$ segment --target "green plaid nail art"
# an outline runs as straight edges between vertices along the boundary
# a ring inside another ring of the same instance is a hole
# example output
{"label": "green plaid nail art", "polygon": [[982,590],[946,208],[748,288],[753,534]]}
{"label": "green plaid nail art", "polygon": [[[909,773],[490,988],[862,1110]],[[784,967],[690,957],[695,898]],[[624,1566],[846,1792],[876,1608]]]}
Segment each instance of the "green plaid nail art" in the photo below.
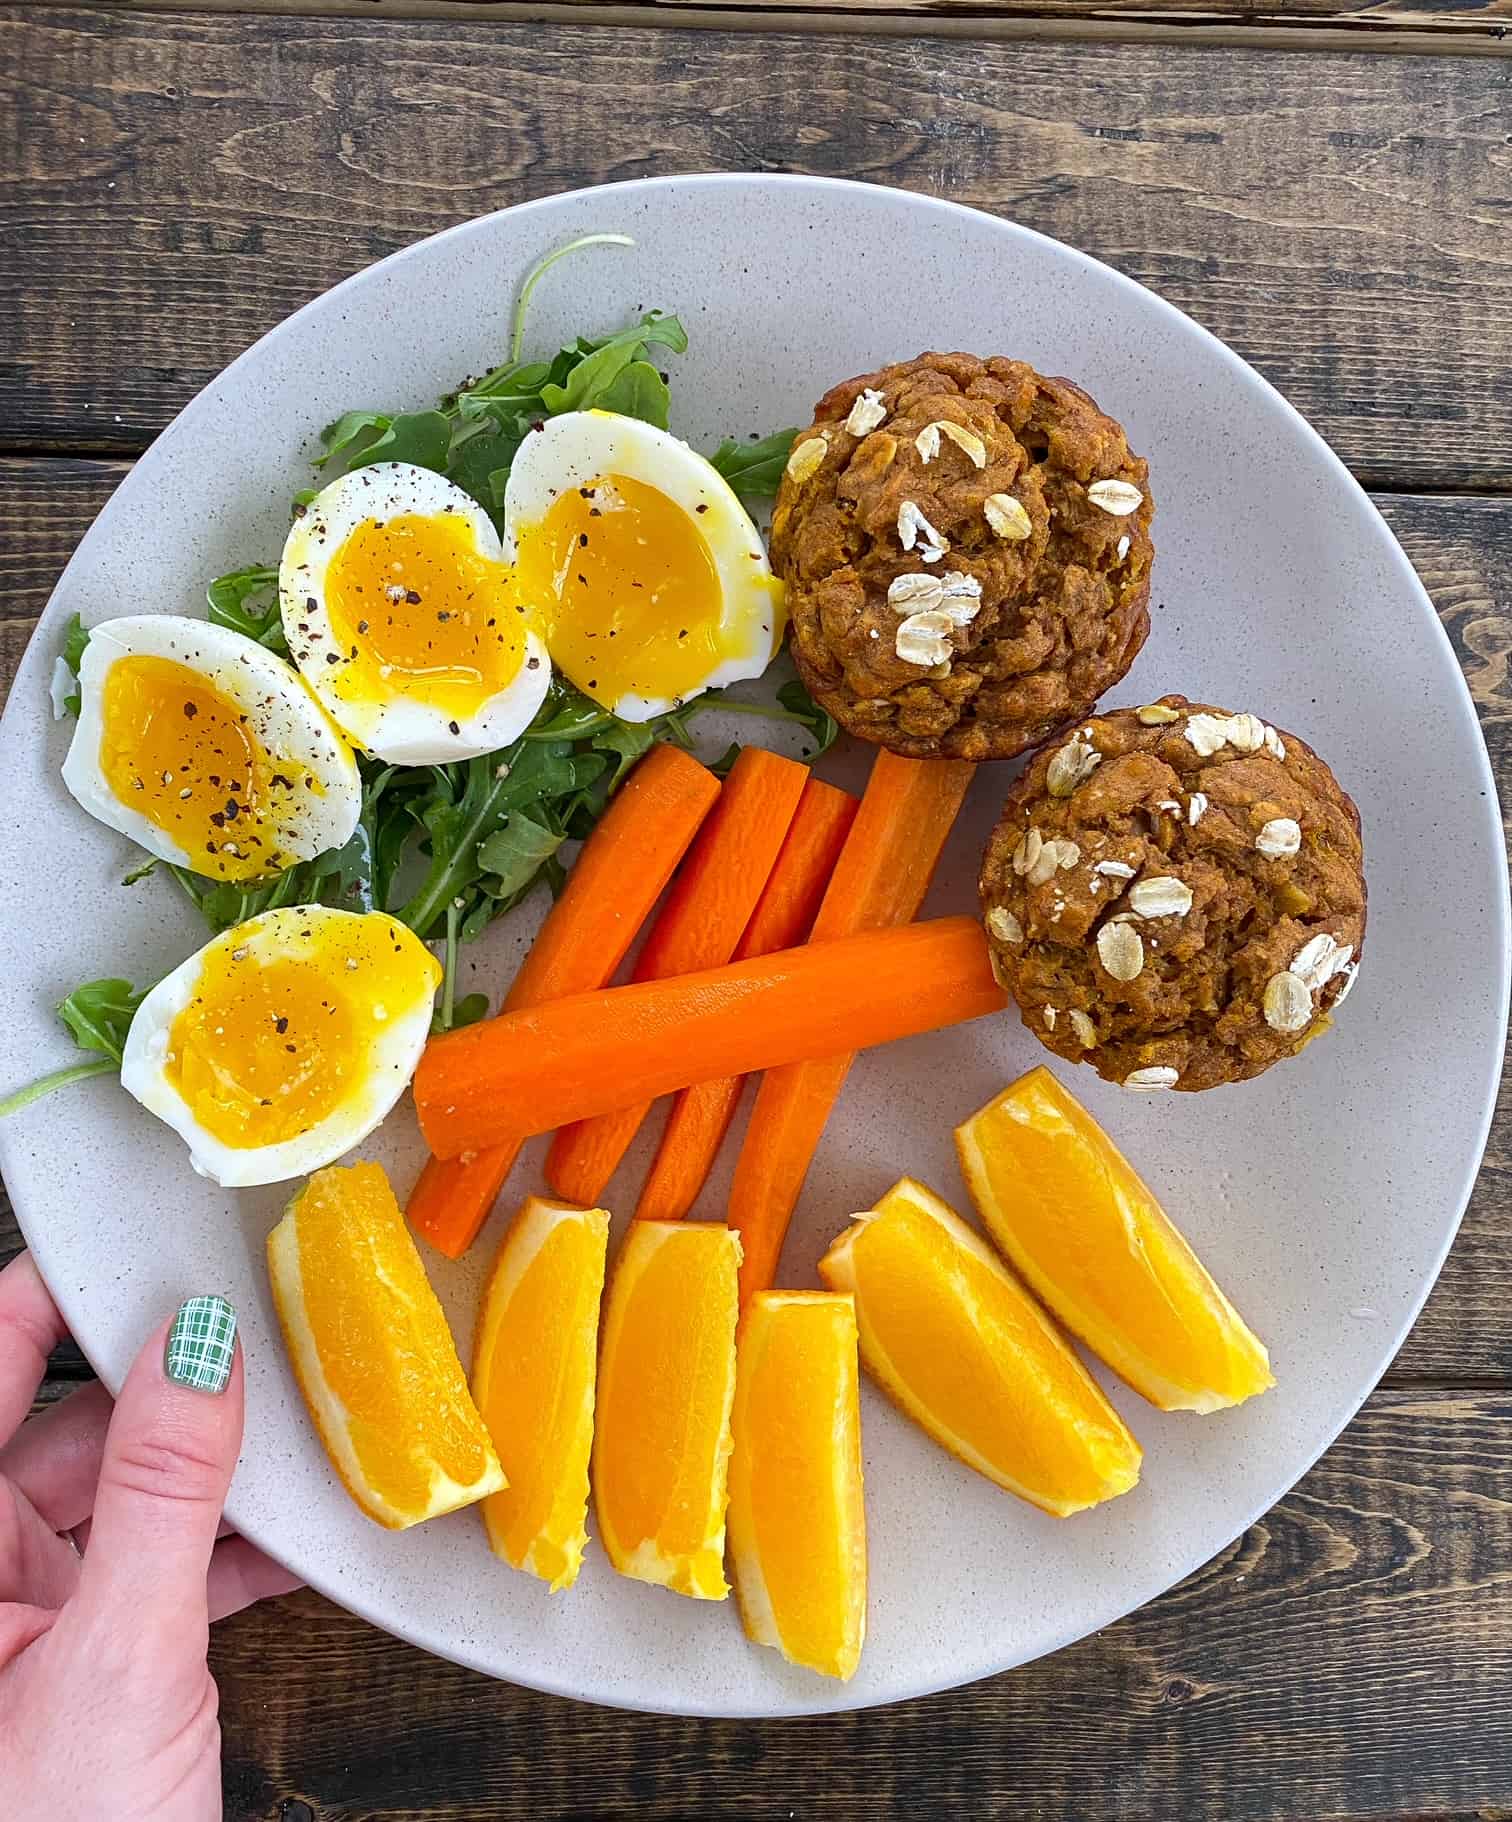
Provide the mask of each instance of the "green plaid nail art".
{"label": "green plaid nail art", "polygon": [[180,1307],[166,1339],[165,1374],[174,1383],[214,1394],[222,1393],[230,1377],[234,1355],[236,1316],[231,1304],[218,1295],[192,1297]]}

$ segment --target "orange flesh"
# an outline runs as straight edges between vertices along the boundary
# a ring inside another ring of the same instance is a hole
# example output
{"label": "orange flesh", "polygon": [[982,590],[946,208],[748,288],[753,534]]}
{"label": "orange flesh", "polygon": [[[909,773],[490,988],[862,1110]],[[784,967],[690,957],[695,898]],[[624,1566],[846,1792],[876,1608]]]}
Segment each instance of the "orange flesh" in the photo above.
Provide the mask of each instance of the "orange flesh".
{"label": "orange flesh", "polygon": [[365,703],[401,693],[458,719],[472,716],[515,677],[524,661],[524,614],[511,587],[508,568],[478,552],[470,523],[461,514],[441,513],[427,516],[402,514],[383,522],[366,520],[350,534],[330,562],[325,581],[325,599],[340,663],[330,665],[330,687],[339,697]]}
{"label": "orange flesh", "polygon": [[[1067,1344],[1026,1291],[987,1254],[964,1239],[939,1200],[905,1179],[820,1262],[820,1274],[832,1288],[854,1291],[864,1363],[885,1389],[937,1440],[1001,1485],[1061,1516],[1124,1492],[1138,1480],[1139,1446]],[[927,1210],[944,1209],[944,1221]]]}
{"label": "orange flesh", "polygon": [[710,672],[731,653],[722,625],[723,595],[717,567],[695,521],[675,502],[652,485],[624,476],[610,476],[560,494],[540,523],[521,530],[518,570],[521,592],[552,628],[548,642],[554,663],[587,695],[609,705],[628,693],[677,700],[702,689]]}
{"label": "orange flesh", "polygon": [[281,870],[292,858],[278,852],[273,827],[279,793],[319,789],[302,768],[282,773],[251,730],[241,705],[219,692],[200,672],[167,658],[135,654],[113,662],[104,683],[99,764],[107,783],[120,801],[144,816],[185,851],[190,867],[204,875],[242,880]]}
{"label": "orange flesh", "polygon": [[[730,1536],[738,1594],[748,1630],[763,1643],[777,1643],[790,1660],[827,1674],[848,1678],[858,1662],[865,1627],[866,1551],[862,1496],[856,1320],[853,1299],[842,1294],[776,1292],[757,1295],[745,1315],[741,1331],[731,1479]],[[764,1616],[769,1615],[774,1638],[765,1636]]]}
{"label": "orange flesh", "polygon": [[[531,1199],[503,1246],[486,1296],[473,1375],[474,1394],[509,1478],[509,1487],[484,1501],[484,1518],[493,1547],[515,1567],[527,1568],[559,1588],[575,1579],[584,1548],[599,1303],[603,1285],[608,1218],[602,1211],[550,1210]],[[515,1249],[523,1243],[538,1247],[516,1276]],[[543,1214],[551,1223],[537,1245],[536,1225]]]}
{"label": "orange flesh", "polygon": [[592,1476],[604,1545],[616,1569],[708,1599],[725,1597],[722,1564],[729,1412],[734,1389],[738,1248],[727,1230],[701,1224],[632,1223],[619,1257],[606,1308]]}
{"label": "orange flesh", "polygon": [[1026,1074],[957,1130],[963,1170],[980,1214],[993,1237],[1043,1301],[1125,1380],[1161,1408],[1207,1410],[1236,1403],[1273,1385],[1265,1353],[1151,1193],[1094,1120],[1045,1068],[1039,1067]]}
{"label": "orange flesh", "polygon": [[462,1487],[482,1479],[489,1463],[485,1435],[469,1399],[452,1339],[383,1171],[373,1163],[316,1172],[294,1206],[304,1307],[326,1384],[346,1413],[348,1436],[365,1485],[379,1489],[390,1507],[419,1513],[431,1495],[431,1463]]}
{"label": "orange flesh", "polygon": [[372,1046],[390,1019],[409,1007],[432,985],[418,944],[401,944],[388,919],[341,920],[339,931],[311,918],[302,922],[298,951],[259,958],[255,944],[219,943],[207,950],[192,999],[173,1021],[164,1068],[168,1079],[206,1130],[226,1146],[242,1149],[278,1144],[311,1129],[364,1086]]}

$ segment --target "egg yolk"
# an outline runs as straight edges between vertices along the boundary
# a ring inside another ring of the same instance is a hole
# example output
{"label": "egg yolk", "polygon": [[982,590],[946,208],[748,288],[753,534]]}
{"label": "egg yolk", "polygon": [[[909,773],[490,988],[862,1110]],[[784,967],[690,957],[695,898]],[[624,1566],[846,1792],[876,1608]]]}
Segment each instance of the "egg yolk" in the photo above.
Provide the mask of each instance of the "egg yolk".
{"label": "egg yolk", "polygon": [[541,521],[519,532],[518,578],[521,595],[550,627],[547,642],[554,662],[584,693],[610,707],[626,695],[681,700],[704,688],[710,673],[731,653],[722,623],[723,595],[716,564],[695,520],[654,485],[616,474],[560,494]]}
{"label": "egg yolk", "polygon": [[186,852],[189,865],[201,874],[235,880],[248,879],[278,871],[289,863],[277,845],[276,818],[294,794],[319,788],[300,766],[282,770],[258,740],[241,705],[219,692],[203,674],[170,658],[137,655],[122,657],[111,666],[104,681],[99,765],[108,786],[125,805],[138,811]]}
{"label": "egg yolk", "polygon": [[208,950],[192,998],[172,1024],[164,1074],[206,1132],[228,1148],[249,1149],[279,1144],[310,1131],[339,1107],[360,1097],[373,1069],[371,1050],[388,1022],[434,988],[435,963],[387,919],[343,920],[335,926],[313,919],[302,920],[295,942],[272,953],[259,953],[255,941],[218,944]]}
{"label": "egg yolk", "polygon": [[[347,538],[327,566],[324,596],[336,649],[321,654],[318,645],[299,653],[301,665],[326,664],[333,694],[350,702],[369,703],[398,695],[432,706],[458,721],[472,716],[511,682],[525,663],[525,616],[509,583],[508,568],[477,551],[471,525],[462,514],[400,515],[386,521],[365,520]],[[310,625],[296,623],[296,634],[311,635]]]}

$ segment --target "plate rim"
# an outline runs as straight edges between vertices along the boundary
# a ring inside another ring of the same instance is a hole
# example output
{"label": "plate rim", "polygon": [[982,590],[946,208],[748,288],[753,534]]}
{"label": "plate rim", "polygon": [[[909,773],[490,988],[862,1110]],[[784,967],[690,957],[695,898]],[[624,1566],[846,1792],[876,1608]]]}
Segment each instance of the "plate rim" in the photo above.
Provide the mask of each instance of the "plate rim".
{"label": "plate rim", "polygon": [[[645,197],[666,190],[737,188],[858,193],[899,198],[920,212],[985,222],[1011,242],[1019,237],[1112,281],[1116,290],[1136,295],[1200,337],[1224,364],[1269,398],[1376,521],[1389,548],[1391,564],[1426,615],[1449,663],[1457,706],[1472,728],[1489,850],[1506,858],[1506,840],[1495,776],[1478,710],[1449,634],[1413,564],[1372,498],[1325,438],[1267,378],[1213,332],[1154,290],[1097,257],[1004,215],[907,188],[841,177],[788,173],[708,171],[669,173],[553,192],[472,216],[407,244],[345,276],[274,324],[210,378],[158,433],[87,527],[56,581],[18,665],[17,675],[48,624],[86,541],[124,491],[152,485],[152,475],[137,479],[156,449],[210,390],[227,383],[268,344],[376,272],[393,270],[439,243],[474,232],[501,217],[546,213],[568,201],[627,193]],[[1157,1583],[1091,1626],[1074,1623],[1042,1645],[966,1675],[912,1683],[902,1692],[852,1695],[849,1684],[818,1687],[812,1700],[789,1697],[761,1706],[618,1701],[608,1694],[585,1693],[558,1676],[495,1671],[464,1644],[438,1644],[375,1615],[359,1596],[299,1567],[308,1586],[370,1625],[428,1653],[487,1676],[560,1698],[623,1711],[733,1720],[777,1720],[805,1715],[861,1711],[958,1689],[1054,1654],[1152,1603],[1212,1561],[1294,1489],[1353,1422],[1402,1347],[1438,1280],[1479,1178],[1503,1080],[1512,982],[1512,892],[1504,863],[1490,923],[1501,1009],[1499,1040],[1482,1073],[1479,1132],[1451,1202],[1458,1207],[1401,1321],[1381,1344],[1372,1376],[1334,1428],[1282,1487],[1252,1509],[1219,1545],[1183,1563],[1174,1575],[1155,1569]],[[60,1287],[53,1292],[78,1347],[114,1396],[122,1376],[104,1372],[73,1324],[74,1293]],[[21,1205],[11,1197],[23,1239],[40,1264],[47,1246],[34,1239]],[[234,1490],[225,1512],[235,1528],[261,1548],[256,1529],[236,1523]],[[0,1172],[11,1147],[0,1123]]]}

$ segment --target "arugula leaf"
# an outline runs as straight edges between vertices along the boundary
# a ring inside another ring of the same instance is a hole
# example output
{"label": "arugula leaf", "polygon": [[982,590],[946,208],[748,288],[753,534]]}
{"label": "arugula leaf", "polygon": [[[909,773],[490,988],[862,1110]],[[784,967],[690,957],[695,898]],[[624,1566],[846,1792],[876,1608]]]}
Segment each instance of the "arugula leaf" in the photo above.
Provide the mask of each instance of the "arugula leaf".
{"label": "arugula leaf", "polygon": [[[89,643],[90,633],[83,625],[80,616],[76,611],[66,624],[60,659],[77,682],[79,678],[84,652]],[[81,710],[82,700],[80,691],[76,688],[61,695],[62,711],[77,718]],[[60,672],[53,684],[55,718],[59,718],[60,712],[57,706]]]}
{"label": "arugula leaf", "polygon": [[545,861],[553,855],[566,838],[562,831],[552,829],[522,808],[511,815],[506,823],[483,840],[478,846],[478,860],[489,894],[496,899],[511,899],[534,884]]}
{"label": "arugula leaf", "polygon": [[56,1010],[82,1051],[100,1053],[98,1060],[75,1064],[49,1074],[0,1099],[0,1118],[13,1114],[73,1082],[119,1072],[130,1023],[145,994],[123,979],[106,979],[80,985],[59,1004]]}
{"label": "arugula leaf", "polygon": [[740,743],[731,743],[717,759],[709,763],[708,769],[722,780],[728,777],[729,773],[742,750]]}
{"label": "arugula leaf", "polygon": [[322,452],[313,463],[317,469],[324,467],[338,455],[351,450],[357,439],[370,431],[386,432],[392,421],[388,415],[370,410],[351,410],[323,428],[320,434]]}
{"label": "arugula leaf", "polygon": [[709,460],[743,501],[762,501],[772,497],[777,493],[797,430],[790,429],[774,433],[758,441],[742,443],[732,438],[725,440]]}
{"label": "arugula leaf", "polygon": [[815,702],[801,680],[795,679],[779,688],[777,698],[787,714],[808,728],[815,743],[811,753],[806,751],[805,757],[817,757],[828,751],[838,737],[840,730],[838,722],[824,709]]}
{"label": "arugula leaf", "polygon": [[616,756],[617,762],[609,777],[608,794],[616,790],[626,775],[655,742],[657,729],[654,723],[626,723],[610,716],[608,725],[591,734],[592,750]]}
{"label": "arugula leaf", "polygon": [[664,430],[669,427],[670,409],[670,392],[666,380],[649,361],[638,359],[631,361],[599,395],[594,402],[597,408],[642,420]]}
{"label": "arugula leaf", "polygon": [[439,409],[396,415],[379,436],[360,450],[348,464],[347,472],[377,462],[403,462],[442,472],[446,470],[452,435],[452,420]]}
{"label": "arugula leaf", "polygon": [[80,672],[83,656],[90,639],[90,630],[84,627],[80,615],[76,612],[70,618],[66,626],[62,654],[63,658],[77,678]]}
{"label": "arugula leaf", "polygon": [[686,351],[687,335],[678,318],[651,312],[640,323],[606,338],[575,364],[561,385],[550,380],[541,387],[541,399],[551,414],[599,407],[605,394],[628,365],[641,360],[650,346],[664,346],[679,354]]}
{"label": "arugula leaf", "polygon": [[526,432],[485,431],[481,434],[473,434],[454,444],[445,472],[447,477],[469,494],[490,513],[498,530],[502,533],[503,483]]}
{"label": "arugula leaf", "polygon": [[444,1009],[439,1006],[432,1020],[432,1031],[456,1030],[477,1022],[487,1016],[490,1003],[487,993],[479,992],[467,995],[451,1004],[449,1021],[442,1023]]}
{"label": "arugula leaf", "polygon": [[448,766],[430,768],[436,783],[419,814],[430,840],[431,859],[426,877],[406,905],[389,908],[422,939],[431,933],[455,900],[464,899],[481,877],[479,845],[523,805],[572,791],[576,786],[574,763],[568,742],[527,742],[522,739],[500,752]]}
{"label": "arugula leaf", "polygon": [[[806,729],[814,745],[804,749],[804,758],[815,758],[827,751],[839,734],[839,724],[814,701],[801,681],[795,678],[777,691],[778,706],[730,698],[717,690],[710,690],[677,713],[684,716],[702,706],[715,707],[727,712],[749,715],[762,719],[800,724]],[[662,720],[669,723],[675,718],[669,715]]]}
{"label": "arugula leaf", "polygon": [[253,565],[215,578],[207,588],[208,617],[211,622],[238,632],[285,658],[289,655],[281,621],[277,568],[265,565]]}
{"label": "arugula leaf", "polygon": [[112,978],[87,983],[77,988],[58,1005],[57,1011],[81,1050],[101,1052],[119,1066],[122,1060],[126,1036],[135,1013],[145,995],[125,980]]}

